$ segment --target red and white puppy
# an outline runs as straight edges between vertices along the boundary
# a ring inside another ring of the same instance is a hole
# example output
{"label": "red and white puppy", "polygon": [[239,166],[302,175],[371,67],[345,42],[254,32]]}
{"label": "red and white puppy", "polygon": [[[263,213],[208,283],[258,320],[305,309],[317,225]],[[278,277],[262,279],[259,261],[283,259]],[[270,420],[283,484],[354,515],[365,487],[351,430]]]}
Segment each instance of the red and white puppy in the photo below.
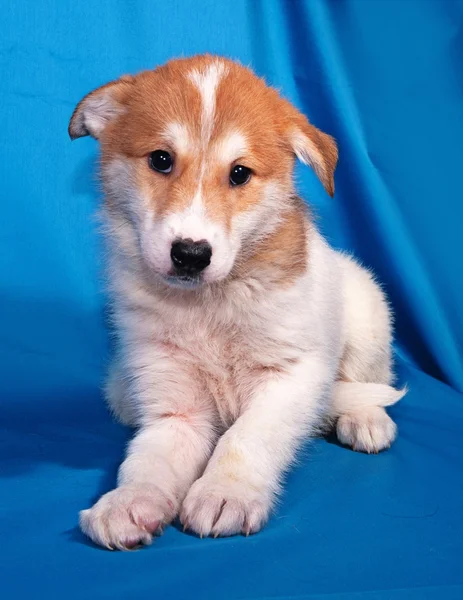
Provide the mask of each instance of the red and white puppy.
{"label": "red and white puppy", "polygon": [[91,135],[101,143],[101,173],[106,198],[103,215],[108,242],[108,270],[119,346],[106,389],[111,408],[122,421],[138,428],[119,473],[118,486],[81,514],[81,528],[95,542],[109,548],[125,549],[149,543],[156,531],[179,515],[184,526],[204,537],[256,532],[265,524],[279,491],[282,479],[301,443],[328,422],[335,423],[339,440],[359,451],[377,452],[391,445],[397,429],[383,407],[397,402],[404,393],[391,388],[391,318],[384,295],[369,273],[347,256],[335,252],[320,235],[293,186],[294,157],[312,166],[329,194],[333,195],[337,149],[334,140],[311,125],[308,120],[249,70],[229,60],[209,55],[173,61],[152,71],[123,77],[90,93],[78,104],[68,128],[72,138]]}

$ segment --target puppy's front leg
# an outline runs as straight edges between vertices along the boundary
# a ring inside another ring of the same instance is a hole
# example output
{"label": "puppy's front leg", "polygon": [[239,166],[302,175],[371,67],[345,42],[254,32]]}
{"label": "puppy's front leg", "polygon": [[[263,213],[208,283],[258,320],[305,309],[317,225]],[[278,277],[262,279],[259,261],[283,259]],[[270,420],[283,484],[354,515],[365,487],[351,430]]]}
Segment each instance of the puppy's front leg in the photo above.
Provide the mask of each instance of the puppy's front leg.
{"label": "puppy's front leg", "polygon": [[180,505],[192,482],[201,474],[210,455],[216,439],[211,411],[195,395],[201,392],[195,389],[194,382],[179,387],[181,380],[180,365],[171,365],[175,371],[158,371],[153,378],[157,380],[154,386],[149,380],[140,381],[140,391],[163,389],[164,397],[152,401],[150,410],[145,410],[144,424],[130,444],[126,458],[119,470],[118,487],[104,495],[91,509],[82,511],[80,517],[81,528],[95,543],[113,549],[128,549],[150,542],[154,533],[177,515]]}
{"label": "puppy's front leg", "polygon": [[310,356],[291,366],[289,372],[278,372],[269,368],[263,377],[259,374],[259,382],[255,388],[247,408],[220,440],[202,477],[193,484],[184,501],[180,516],[184,525],[201,535],[225,536],[242,532],[247,534],[258,531],[267,520],[275,498],[279,491],[282,474],[291,462],[302,439],[310,434],[319,419],[321,403],[332,383],[333,373],[328,363],[316,356]]}

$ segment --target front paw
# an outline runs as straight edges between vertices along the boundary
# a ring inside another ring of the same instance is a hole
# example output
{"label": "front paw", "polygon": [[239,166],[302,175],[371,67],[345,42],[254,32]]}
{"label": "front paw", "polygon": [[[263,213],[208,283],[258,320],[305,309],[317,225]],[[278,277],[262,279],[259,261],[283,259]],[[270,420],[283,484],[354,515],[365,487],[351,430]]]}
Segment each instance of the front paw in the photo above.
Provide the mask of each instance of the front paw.
{"label": "front paw", "polygon": [[148,484],[138,484],[136,485],[125,485],[107,493],[90,509],[81,511],[80,516],[80,525],[83,532],[97,544],[112,549],[128,550],[150,543],[154,534],[165,524],[171,521],[175,515],[175,507],[173,502],[169,499],[155,486]]}
{"label": "front paw", "polygon": [[208,475],[206,474],[194,483],[185,499],[181,510],[180,519],[185,528],[191,529],[202,537],[211,535],[215,537],[232,535],[242,533],[246,535],[259,531],[268,519],[272,506],[272,495],[268,489],[254,485],[250,482],[223,474]]}

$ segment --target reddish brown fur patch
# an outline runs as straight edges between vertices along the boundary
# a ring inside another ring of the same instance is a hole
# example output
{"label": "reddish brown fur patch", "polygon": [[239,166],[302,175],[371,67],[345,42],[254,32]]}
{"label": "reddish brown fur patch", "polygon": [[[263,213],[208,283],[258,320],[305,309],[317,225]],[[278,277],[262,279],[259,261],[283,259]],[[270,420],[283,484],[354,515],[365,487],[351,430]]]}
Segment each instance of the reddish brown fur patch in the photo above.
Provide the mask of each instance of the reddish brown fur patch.
{"label": "reddish brown fur patch", "polygon": [[246,273],[251,273],[256,269],[267,273],[270,280],[281,285],[290,285],[307,270],[307,254],[308,216],[307,208],[299,198],[294,198],[291,208],[286,211],[282,217],[282,221],[275,231],[263,240],[254,250],[253,254],[237,266],[236,274],[241,277]]}

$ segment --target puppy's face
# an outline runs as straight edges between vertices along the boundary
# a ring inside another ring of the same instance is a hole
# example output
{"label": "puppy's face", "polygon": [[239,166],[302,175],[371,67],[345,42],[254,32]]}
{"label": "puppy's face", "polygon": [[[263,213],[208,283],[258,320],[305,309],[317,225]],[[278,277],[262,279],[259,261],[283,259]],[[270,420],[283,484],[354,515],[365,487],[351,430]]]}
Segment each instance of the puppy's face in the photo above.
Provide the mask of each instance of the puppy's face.
{"label": "puppy's face", "polygon": [[229,275],[240,256],[250,255],[257,244],[276,228],[293,192],[292,175],[295,155],[313,167],[331,196],[334,190],[333,177],[337,156],[334,140],[316,129],[288,103],[247,69],[233,62],[218,57],[203,56],[173,61],[153,71],[146,71],[134,77],[124,77],[92,92],[79,103],[71,119],[69,131],[72,138],[90,134],[101,142],[102,174],[109,216],[121,226],[132,241],[131,253],[136,252],[153,274],[171,286],[190,287],[222,280]]}

